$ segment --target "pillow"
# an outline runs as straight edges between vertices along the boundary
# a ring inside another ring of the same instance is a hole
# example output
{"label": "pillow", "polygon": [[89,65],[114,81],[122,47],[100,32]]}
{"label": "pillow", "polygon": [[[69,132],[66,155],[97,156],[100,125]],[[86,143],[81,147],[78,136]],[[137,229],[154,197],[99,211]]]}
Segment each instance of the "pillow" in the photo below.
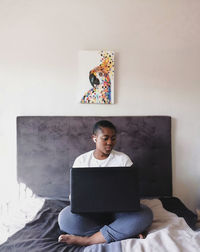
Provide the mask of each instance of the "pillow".
{"label": "pillow", "polygon": [[179,217],[183,217],[188,225],[194,230],[195,230],[195,225],[197,221],[197,215],[195,214],[185,206],[181,200],[176,197],[170,197],[164,198],[166,197],[162,197],[158,199],[160,199],[162,203],[164,208],[169,211],[174,213]]}

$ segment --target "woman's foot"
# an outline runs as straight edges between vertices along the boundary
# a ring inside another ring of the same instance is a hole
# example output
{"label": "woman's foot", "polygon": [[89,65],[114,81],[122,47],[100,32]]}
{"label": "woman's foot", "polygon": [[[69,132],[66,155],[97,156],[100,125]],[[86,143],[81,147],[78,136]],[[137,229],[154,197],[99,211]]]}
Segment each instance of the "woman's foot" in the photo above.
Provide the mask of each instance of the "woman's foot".
{"label": "woman's foot", "polygon": [[93,235],[88,237],[86,236],[79,236],[67,234],[63,235],[60,235],[58,239],[59,242],[63,242],[69,244],[69,245],[73,244],[75,245],[86,246],[94,244],[103,243],[107,242],[101,233],[102,232],[98,232]]}
{"label": "woman's foot", "polygon": [[147,235],[147,231],[145,231],[141,233],[136,237],[140,239],[145,239]]}
{"label": "woman's foot", "polygon": [[59,236],[58,240],[59,242],[63,242],[69,244],[69,245],[71,244],[84,246],[87,245],[88,241],[88,237],[77,236],[73,235],[66,234],[64,235]]}
{"label": "woman's foot", "polygon": [[[73,245],[86,246],[94,244],[105,243],[107,242],[101,233],[102,232],[98,232],[93,235],[88,237],[89,236],[80,236],[72,235],[68,234],[60,235],[58,239],[59,242],[63,242],[68,244],[70,245],[75,244]],[[147,233],[145,230],[144,232],[139,234],[136,238],[143,239],[145,239],[147,235]]]}

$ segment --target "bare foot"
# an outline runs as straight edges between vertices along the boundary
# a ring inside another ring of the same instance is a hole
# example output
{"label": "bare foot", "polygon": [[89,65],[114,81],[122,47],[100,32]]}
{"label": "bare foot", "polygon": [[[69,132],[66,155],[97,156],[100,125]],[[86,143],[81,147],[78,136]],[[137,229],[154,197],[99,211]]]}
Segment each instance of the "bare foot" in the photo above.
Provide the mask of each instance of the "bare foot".
{"label": "bare foot", "polygon": [[144,238],[143,234],[139,234],[138,237],[140,239],[144,239]]}
{"label": "bare foot", "polygon": [[137,238],[141,239],[145,239],[147,235],[147,232],[145,231],[141,233],[140,233]]}
{"label": "bare foot", "polygon": [[58,239],[59,242],[63,242],[69,244],[69,245],[71,244],[84,246],[87,245],[88,241],[88,237],[77,236],[73,235],[66,234],[64,235],[60,235]]}
{"label": "bare foot", "polygon": [[63,235],[60,235],[58,239],[59,242],[63,242],[68,244],[71,245],[71,244],[83,246],[92,245],[92,244],[105,243],[106,241],[101,232],[98,232],[93,235],[89,237],[85,236],[79,236],[67,234]]}

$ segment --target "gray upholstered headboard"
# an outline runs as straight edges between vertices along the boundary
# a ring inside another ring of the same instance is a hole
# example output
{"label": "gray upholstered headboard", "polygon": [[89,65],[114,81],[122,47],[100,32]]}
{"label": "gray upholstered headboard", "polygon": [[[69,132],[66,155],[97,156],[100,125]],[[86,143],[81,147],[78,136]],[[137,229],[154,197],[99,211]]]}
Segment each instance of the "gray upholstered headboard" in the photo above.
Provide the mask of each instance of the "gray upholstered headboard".
{"label": "gray upholstered headboard", "polygon": [[110,117],[81,117],[31,116],[17,117],[17,169],[18,181],[26,184],[36,194],[43,197],[66,200],[69,193],[69,171],[75,158],[79,155],[96,147],[91,140],[92,128],[95,122],[101,119],[107,119],[113,122],[118,131],[117,142],[115,149],[127,153],[135,164],[139,171],[141,197],[172,196],[172,178],[171,155],[171,118],[167,116],[132,116]]}

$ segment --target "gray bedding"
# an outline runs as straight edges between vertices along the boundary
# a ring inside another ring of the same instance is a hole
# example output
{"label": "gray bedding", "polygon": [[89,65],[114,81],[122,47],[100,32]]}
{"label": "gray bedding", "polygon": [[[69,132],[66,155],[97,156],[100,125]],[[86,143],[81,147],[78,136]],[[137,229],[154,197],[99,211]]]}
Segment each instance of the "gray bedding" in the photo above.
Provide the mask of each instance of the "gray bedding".
{"label": "gray bedding", "polygon": [[[0,245],[0,252],[67,252],[65,251],[74,252],[122,252],[121,247],[121,242],[115,242],[108,244],[102,244],[94,245],[86,247],[80,247],[73,245],[69,245],[62,243],[57,242],[58,237],[61,233],[58,226],[57,219],[58,214],[61,210],[70,203],[68,201],[52,200],[46,200],[43,206],[32,221],[26,224],[26,226],[22,229],[9,238],[4,244]],[[182,202],[179,199],[172,197],[168,198],[162,198],[160,199],[166,209],[177,214],[179,217],[183,217],[191,228],[194,228],[197,219],[196,215],[186,208]]]}

